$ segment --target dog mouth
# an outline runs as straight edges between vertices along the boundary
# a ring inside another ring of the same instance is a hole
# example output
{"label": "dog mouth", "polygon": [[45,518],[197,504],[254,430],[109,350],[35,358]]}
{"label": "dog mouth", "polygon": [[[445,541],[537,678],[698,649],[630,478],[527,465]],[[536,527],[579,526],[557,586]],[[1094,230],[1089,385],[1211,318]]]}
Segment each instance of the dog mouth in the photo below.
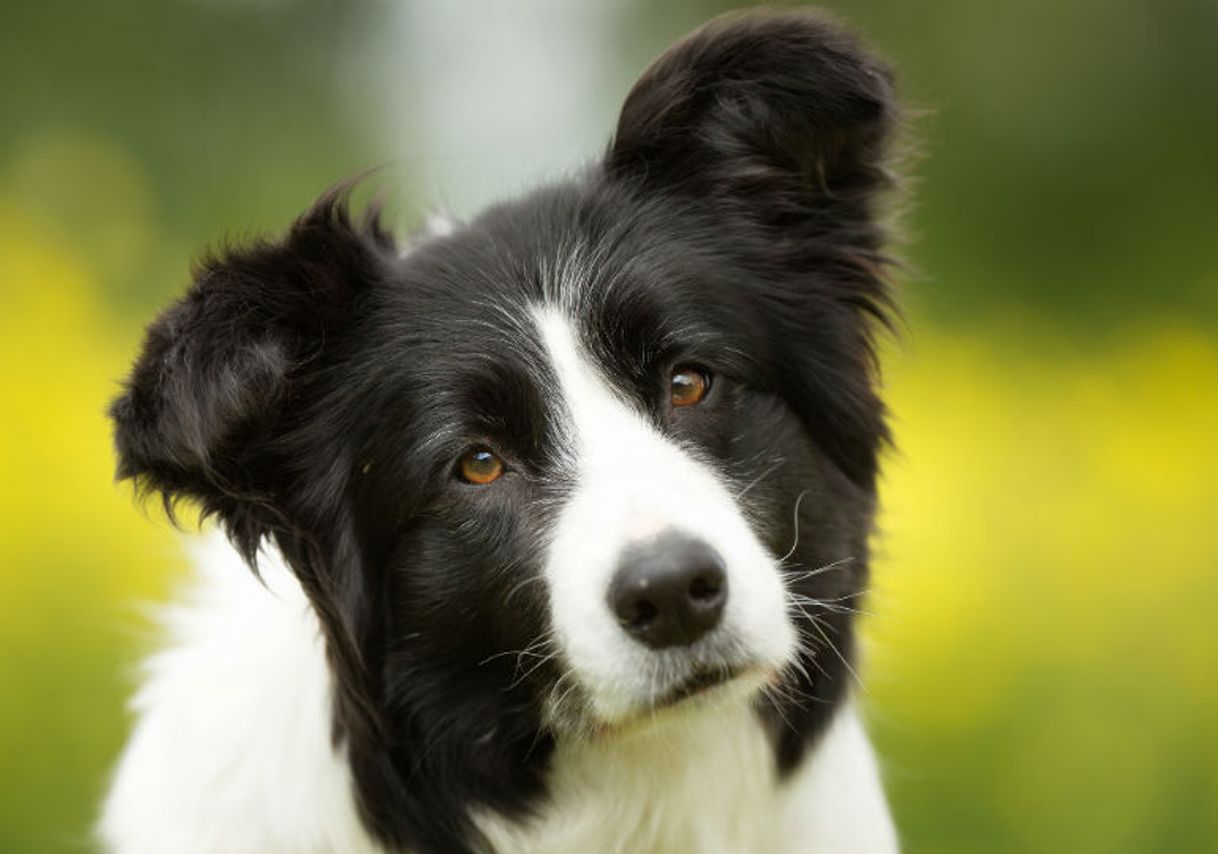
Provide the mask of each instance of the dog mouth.
{"label": "dog mouth", "polygon": [[676,705],[684,701],[707,693],[716,688],[732,681],[741,673],[744,668],[732,667],[701,668],[671,689],[657,697],[652,705],[653,709],[660,709]]}
{"label": "dog mouth", "polygon": [[654,726],[664,726],[689,714],[699,715],[702,710],[740,703],[751,704],[757,693],[776,677],[780,669],[763,662],[748,660],[729,664],[725,662],[699,663],[660,686],[648,696],[641,697],[617,714],[607,716],[595,713],[588,703],[587,696],[571,690],[551,701],[546,710],[547,723],[557,733],[565,733],[580,739],[597,740],[618,737],[650,730]]}

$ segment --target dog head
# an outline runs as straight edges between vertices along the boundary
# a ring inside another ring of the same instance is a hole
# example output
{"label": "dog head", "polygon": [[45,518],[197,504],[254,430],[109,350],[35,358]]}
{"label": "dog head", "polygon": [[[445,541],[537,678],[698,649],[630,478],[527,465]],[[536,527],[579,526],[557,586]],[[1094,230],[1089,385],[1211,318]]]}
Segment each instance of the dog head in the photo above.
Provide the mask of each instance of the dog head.
{"label": "dog head", "polygon": [[852,652],[851,615],[864,586],[877,465],[886,430],[873,376],[872,331],[890,312],[875,201],[889,183],[884,160],[895,113],[888,72],[836,26],[804,11],[721,18],[674,45],[634,85],[604,158],[575,179],[490,208],[468,223],[398,245],[372,213],[354,218],[342,189],[326,194],[284,236],[203,261],[191,289],[153,324],[125,390],[113,407],[121,477],[217,516],[251,563],[266,538],[281,548],[321,618],[335,680],[336,729],[350,756],[367,820],[387,842],[455,850],[466,832],[469,805],[524,811],[543,788],[546,757],[561,738],[609,738],[629,727],[671,725],[713,703],[752,703],[772,723],[779,766],[793,764],[844,687]]}

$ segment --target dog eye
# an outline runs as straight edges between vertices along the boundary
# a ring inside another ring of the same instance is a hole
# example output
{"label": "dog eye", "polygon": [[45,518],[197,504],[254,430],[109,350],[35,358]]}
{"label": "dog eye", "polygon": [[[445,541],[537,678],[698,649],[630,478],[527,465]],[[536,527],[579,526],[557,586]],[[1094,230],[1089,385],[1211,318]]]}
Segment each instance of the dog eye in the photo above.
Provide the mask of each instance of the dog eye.
{"label": "dog eye", "polygon": [[711,385],[711,377],[708,371],[699,366],[680,366],[673,371],[670,383],[670,399],[673,406],[684,407],[698,404],[706,397]]}
{"label": "dog eye", "polygon": [[491,451],[484,448],[476,448],[465,453],[458,461],[458,475],[466,482],[477,485],[486,485],[496,480],[504,473],[505,467],[503,460]]}

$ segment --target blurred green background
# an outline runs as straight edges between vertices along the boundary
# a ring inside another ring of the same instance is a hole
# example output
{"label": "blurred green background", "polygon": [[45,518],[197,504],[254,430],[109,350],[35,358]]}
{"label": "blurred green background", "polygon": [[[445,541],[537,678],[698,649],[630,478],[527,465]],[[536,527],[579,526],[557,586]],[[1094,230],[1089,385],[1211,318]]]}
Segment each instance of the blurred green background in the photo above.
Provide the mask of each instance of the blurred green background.
{"label": "blurred green background", "polygon": [[[1213,2],[1133,0],[842,2],[831,3],[898,66],[907,99],[926,111],[918,123],[917,205],[909,212],[908,336],[888,347],[886,376],[900,449],[889,457],[868,638],[866,703],[899,824],[909,851],[1196,852],[1218,850],[1218,25]],[[114,486],[105,408],[153,311],[186,285],[189,262],[206,243],[279,229],[332,180],[392,160],[404,225],[438,202],[467,213],[480,202],[594,156],[635,73],[670,40],[727,5],[711,2],[324,3],[319,0],[125,0],[73,3],[5,4],[0,34],[0,796],[0,852],[81,851],[124,731],[131,665],[151,641],[140,604],[167,597],[184,572],[174,534],[157,513],[136,510],[128,489]]]}

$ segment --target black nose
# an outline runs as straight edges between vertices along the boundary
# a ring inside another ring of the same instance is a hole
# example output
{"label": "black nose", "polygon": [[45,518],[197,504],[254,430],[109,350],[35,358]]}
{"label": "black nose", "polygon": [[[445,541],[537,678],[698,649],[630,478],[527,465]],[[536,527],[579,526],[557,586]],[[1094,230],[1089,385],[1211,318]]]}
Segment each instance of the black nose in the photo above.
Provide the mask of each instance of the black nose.
{"label": "black nose", "polygon": [[676,534],[665,534],[646,543],[632,547],[624,552],[608,593],[609,606],[623,627],[632,637],[655,649],[692,644],[716,626],[720,621],[727,595],[727,583],[722,560],[715,550],[702,541]]}

